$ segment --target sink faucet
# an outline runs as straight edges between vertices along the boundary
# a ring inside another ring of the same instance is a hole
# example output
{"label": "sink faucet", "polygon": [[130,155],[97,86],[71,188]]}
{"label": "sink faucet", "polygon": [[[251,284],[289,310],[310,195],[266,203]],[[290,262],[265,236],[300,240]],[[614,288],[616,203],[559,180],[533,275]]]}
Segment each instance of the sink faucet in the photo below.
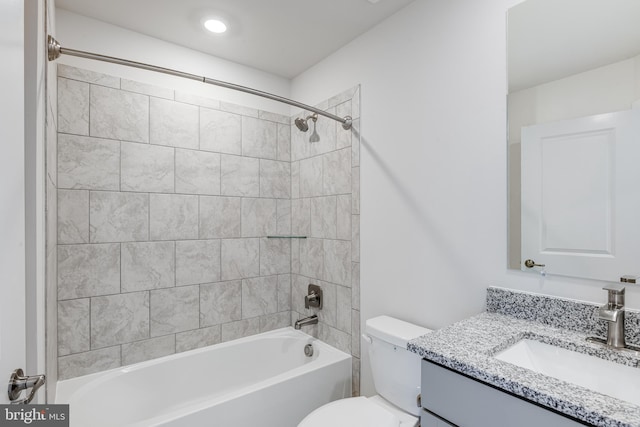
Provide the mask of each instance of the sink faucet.
{"label": "sink faucet", "polygon": [[608,302],[599,308],[598,313],[598,319],[607,321],[608,330],[606,344],[615,348],[625,348],[625,334],[624,330],[625,316],[624,308],[625,300],[625,287],[621,285],[612,284],[602,288],[608,291]]}
{"label": "sink faucet", "polygon": [[307,317],[296,321],[294,326],[297,330],[301,329],[302,326],[310,325],[319,323],[318,322],[318,317],[317,315],[314,315]]}

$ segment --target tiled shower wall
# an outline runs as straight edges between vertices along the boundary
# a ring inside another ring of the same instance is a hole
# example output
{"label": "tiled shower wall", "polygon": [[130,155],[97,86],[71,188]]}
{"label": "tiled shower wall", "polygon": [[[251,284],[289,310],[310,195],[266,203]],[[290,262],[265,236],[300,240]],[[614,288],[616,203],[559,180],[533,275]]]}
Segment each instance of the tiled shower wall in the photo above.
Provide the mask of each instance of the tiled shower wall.
{"label": "tiled shower wall", "polygon": [[[293,320],[313,313],[303,308],[307,284],[320,284],[326,296],[318,326],[304,329],[354,356],[354,394],[359,392],[359,99],[357,87],[330,99],[317,106],[340,116],[354,116],[354,130],[346,131],[335,121],[320,117],[316,123],[321,142],[308,143],[311,132],[302,133],[290,125],[291,118],[67,66],[58,65],[57,227],[58,271],[58,367],[61,380],[290,325]],[[306,239],[266,239],[268,235],[305,235]]]}
{"label": "tiled shower wall", "polygon": [[[359,395],[360,350],[359,235],[360,213],[359,193],[360,123],[360,90],[356,87],[315,106],[341,117],[349,115],[354,118],[353,131],[345,131],[339,123],[319,117],[317,124],[320,141],[316,143],[307,142],[314,125],[309,121],[311,129],[307,134],[292,130],[292,234],[309,236],[305,239],[292,241],[292,309],[298,318],[317,313],[320,321],[317,326],[303,327],[306,331],[353,356],[353,394]],[[319,285],[323,289],[324,301],[322,310],[304,308],[304,298],[310,283]]]}
{"label": "tiled shower wall", "polygon": [[267,239],[266,235],[291,234],[290,118],[66,66],[58,66],[58,153],[57,160],[58,248],[58,367],[61,380],[290,325],[291,277],[291,241],[284,239]]}

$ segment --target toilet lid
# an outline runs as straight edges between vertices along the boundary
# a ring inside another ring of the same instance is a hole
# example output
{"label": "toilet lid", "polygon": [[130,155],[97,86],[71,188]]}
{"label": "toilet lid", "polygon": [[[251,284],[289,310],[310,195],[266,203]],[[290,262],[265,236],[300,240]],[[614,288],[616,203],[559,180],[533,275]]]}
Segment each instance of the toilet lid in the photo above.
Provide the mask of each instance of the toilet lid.
{"label": "toilet lid", "polygon": [[305,418],[301,422],[298,427],[400,427],[400,419],[394,414],[364,397],[356,397],[352,398],[342,399],[332,402],[321,407],[312,412]]}

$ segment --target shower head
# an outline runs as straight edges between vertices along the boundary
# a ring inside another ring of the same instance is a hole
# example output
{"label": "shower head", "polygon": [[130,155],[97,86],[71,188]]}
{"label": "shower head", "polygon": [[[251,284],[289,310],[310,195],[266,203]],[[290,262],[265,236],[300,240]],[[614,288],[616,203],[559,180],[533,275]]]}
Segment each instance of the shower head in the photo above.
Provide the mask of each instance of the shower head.
{"label": "shower head", "polygon": [[299,130],[303,132],[307,132],[309,128],[308,121],[310,119],[314,121],[314,125],[318,118],[318,117],[317,113],[313,113],[315,114],[310,115],[305,118],[296,118],[294,122],[296,126]]}
{"label": "shower head", "polygon": [[309,127],[307,123],[307,120],[303,118],[296,118],[294,122],[295,122],[296,127],[301,131],[304,132],[308,131]]}

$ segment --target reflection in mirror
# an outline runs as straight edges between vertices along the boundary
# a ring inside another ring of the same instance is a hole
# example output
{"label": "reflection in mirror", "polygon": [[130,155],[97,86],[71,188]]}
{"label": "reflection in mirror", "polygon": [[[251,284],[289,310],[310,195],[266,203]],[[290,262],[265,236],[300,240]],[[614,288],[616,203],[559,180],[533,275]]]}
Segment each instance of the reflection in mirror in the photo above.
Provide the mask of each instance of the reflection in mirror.
{"label": "reflection in mirror", "polygon": [[[539,272],[538,268],[528,269],[522,266],[527,256],[521,251],[521,236],[532,230],[521,230],[521,221],[532,223],[521,210],[521,173],[522,129],[541,135],[537,126],[550,123],[561,124],[561,129],[599,120],[596,116],[607,113],[629,111],[640,98],[640,0],[527,0],[508,10],[508,77],[509,227],[509,268]],[[624,206],[606,205],[615,198],[631,199],[632,195],[616,195],[614,191],[608,192],[609,185],[600,181],[599,194],[589,188],[582,189],[585,197],[599,198],[596,204],[601,210],[600,214],[590,215],[603,223],[601,245],[604,250],[583,248],[585,253],[602,258],[637,258],[638,253],[621,255],[619,246],[607,247],[608,241],[618,244],[617,237],[626,235],[628,230],[621,230],[622,223],[614,217]],[[584,170],[599,169],[606,163],[611,165],[611,174],[602,173],[581,177],[587,180],[600,180],[604,177],[612,182],[619,181],[616,170],[619,153],[614,150],[620,143],[605,136],[594,139],[591,133],[585,138],[595,147],[590,154],[593,166]],[[614,277],[603,278],[585,268],[593,264],[580,263],[579,270],[555,269],[561,261],[549,257],[547,262],[538,255],[534,262],[547,264],[548,273],[616,281]],[[569,251],[553,246],[548,251],[565,260]],[[611,154],[611,162],[598,162],[598,152]],[[561,217],[570,218],[570,210],[554,207]],[[538,240],[545,231],[545,219],[538,222]],[[553,153],[564,152],[555,145]],[[554,241],[562,240],[565,236],[556,235]],[[626,204],[625,209],[633,208],[634,204]],[[567,151],[567,159],[571,158],[572,151]],[[544,256],[545,248],[543,244],[540,249]],[[566,248],[576,248],[569,243]],[[580,151],[574,146],[569,150]]]}

